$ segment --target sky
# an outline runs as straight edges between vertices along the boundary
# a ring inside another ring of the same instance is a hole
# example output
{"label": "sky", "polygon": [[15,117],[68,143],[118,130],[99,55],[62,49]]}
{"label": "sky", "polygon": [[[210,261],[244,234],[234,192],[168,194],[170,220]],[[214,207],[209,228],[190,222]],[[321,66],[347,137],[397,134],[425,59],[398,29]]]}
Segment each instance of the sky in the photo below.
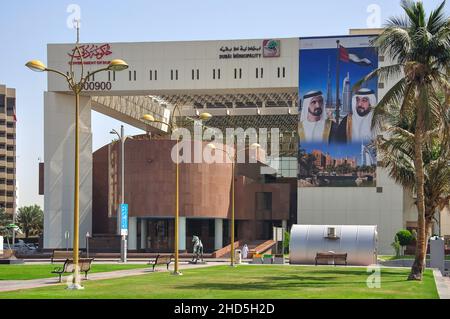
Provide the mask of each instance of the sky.
{"label": "sky", "polygon": [[[67,26],[67,21],[73,18],[73,3],[80,8],[81,28],[81,42],[130,42],[196,40],[213,40],[346,35],[349,28],[363,28],[377,26],[391,16],[401,13],[398,0],[319,0],[315,1],[293,0],[289,1],[243,0],[178,0],[152,1],[144,0],[110,1],[90,0],[23,0],[19,1],[3,1],[1,10],[0,37],[2,48],[0,52],[0,83],[16,89],[17,103],[17,173],[19,206],[38,204],[43,206],[43,196],[38,196],[38,161],[43,159],[43,94],[47,85],[45,74],[32,73],[23,64],[32,59],[46,60],[46,44],[51,43],[73,43],[76,39],[75,32]],[[122,123],[93,112],[92,116],[93,146],[94,150],[112,141],[109,132],[112,128],[118,129]],[[441,0],[424,0],[427,10],[437,7]],[[139,134],[141,131],[125,125],[126,134]]]}

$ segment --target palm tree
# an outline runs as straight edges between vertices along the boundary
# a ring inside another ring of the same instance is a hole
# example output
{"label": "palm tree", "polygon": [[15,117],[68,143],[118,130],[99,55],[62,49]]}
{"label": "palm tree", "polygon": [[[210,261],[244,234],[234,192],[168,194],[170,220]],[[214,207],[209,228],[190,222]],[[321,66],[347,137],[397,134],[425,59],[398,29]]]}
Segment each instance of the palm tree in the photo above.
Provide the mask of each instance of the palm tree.
{"label": "palm tree", "polygon": [[18,223],[24,232],[27,239],[31,235],[41,235],[43,228],[43,216],[44,218],[43,212],[37,204],[33,206],[21,207],[18,211]]}
{"label": "palm tree", "polygon": [[[448,127],[448,123],[443,123],[444,114],[448,113],[449,103],[440,103],[439,93],[444,91],[448,94],[450,86],[448,80],[450,72],[450,18],[444,13],[445,1],[427,16],[422,1],[402,0],[401,5],[406,15],[402,17],[393,17],[388,20],[385,30],[374,40],[374,45],[379,48],[380,53],[391,58],[396,63],[389,66],[383,66],[372,72],[357,84],[356,87],[373,78],[378,77],[381,82],[397,79],[395,83],[375,108],[372,125],[374,129],[379,130],[383,128],[382,124],[388,116],[388,105],[398,105],[400,117],[409,117],[414,119],[414,124],[411,132],[414,143],[412,151],[415,172],[414,179],[415,189],[417,194],[418,226],[416,254],[415,261],[409,276],[409,280],[422,280],[423,271],[425,266],[426,251],[425,206],[425,177],[423,153],[426,132],[433,129],[433,125],[437,122]],[[449,139],[442,139],[447,144]],[[448,135],[448,129],[443,131]]]}
{"label": "palm tree", "polygon": [[[450,197],[450,150],[447,145],[446,137],[442,130],[445,126],[430,131],[425,134],[425,143],[423,146],[424,175],[425,179],[424,183],[425,205],[425,222],[426,238],[430,238],[436,210],[440,210],[449,205]],[[379,155],[382,160],[383,166],[388,169],[390,176],[398,183],[412,192],[416,192],[416,172],[414,164],[414,135],[411,131],[414,126],[414,120],[405,118],[401,118],[396,107],[390,109],[390,120],[385,123],[388,138],[381,137],[377,139]],[[450,122],[450,115],[443,121]],[[426,254],[428,241],[426,241],[425,248]]]}

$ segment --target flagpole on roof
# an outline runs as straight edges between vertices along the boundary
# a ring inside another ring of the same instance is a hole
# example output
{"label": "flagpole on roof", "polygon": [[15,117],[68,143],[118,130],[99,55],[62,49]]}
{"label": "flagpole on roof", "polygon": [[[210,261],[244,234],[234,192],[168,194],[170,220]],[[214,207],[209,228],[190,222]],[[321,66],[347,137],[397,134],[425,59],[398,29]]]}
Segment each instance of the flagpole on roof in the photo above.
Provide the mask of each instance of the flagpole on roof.
{"label": "flagpole on roof", "polygon": [[337,56],[336,75],[336,124],[339,125],[340,119],[340,40],[336,40],[337,46]]}

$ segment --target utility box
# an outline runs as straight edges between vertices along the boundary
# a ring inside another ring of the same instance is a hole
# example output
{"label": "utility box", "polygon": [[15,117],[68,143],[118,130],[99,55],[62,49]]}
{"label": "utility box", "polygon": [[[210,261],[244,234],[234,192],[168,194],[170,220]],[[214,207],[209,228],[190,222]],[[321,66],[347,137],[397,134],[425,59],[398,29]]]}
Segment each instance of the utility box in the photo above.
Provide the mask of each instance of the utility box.
{"label": "utility box", "polygon": [[430,268],[436,268],[440,270],[443,275],[445,271],[445,242],[443,238],[439,237],[432,237],[430,240]]}

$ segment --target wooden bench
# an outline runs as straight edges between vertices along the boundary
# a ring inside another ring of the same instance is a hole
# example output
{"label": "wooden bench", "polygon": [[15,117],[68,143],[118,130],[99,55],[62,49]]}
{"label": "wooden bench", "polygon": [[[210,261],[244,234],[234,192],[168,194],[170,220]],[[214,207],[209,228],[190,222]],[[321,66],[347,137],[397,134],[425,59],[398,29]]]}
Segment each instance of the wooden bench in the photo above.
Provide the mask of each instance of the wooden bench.
{"label": "wooden bench", "polygon": [[[54,263],[55,260],[62,262],[66,261],[68,259],[73,259],[73,251],[62,251],[54,250],[52,254],[51,261],[51,263]],[[79,252],[79,256],[81,253],[82,252]]]}
{"label": "wooden bench", "polygon": [[[62,275],[65,273],[73,273],[74,271],[74,264],[73,259],[67,259],[64,263],[63,267],[59,267],[55,269],[51,272],[59,275],[59,282],[63,281],[62,280]],[[91,269],[91,265],[94,259],[92,258],[80,258],[78,262],[79,270],[80,273],[83,272],[85,273],[85,279],[88,279],[88,273]]]}
{"label": "wooden bench", "polygon": [[13,250],[3,250],[3,252],[4,253],[0,254],[0,259],[10,259],[10,258],[15,256],[15,251]]}
{"label": "wooden bench", "polygon": [[172,261],[173,257],[173,255],[165,255],[159,254],[154,261],[152,260],[147,264],[153,266],[153,271],[155,271],[155,267],[158,265],[166,265],[167,269],[168,270],[169,270],[169,266]]}
{"label": "wooden bench", "polygon": [[340,253],[342,254],[336,253],[331,252],[321,253],[320,252],[316,254],[315,261],[315,265],[329,265],[331,261],[333,263],[332,264],[336,266],[339,265],[343,265],[347,266],[347,253]]}

